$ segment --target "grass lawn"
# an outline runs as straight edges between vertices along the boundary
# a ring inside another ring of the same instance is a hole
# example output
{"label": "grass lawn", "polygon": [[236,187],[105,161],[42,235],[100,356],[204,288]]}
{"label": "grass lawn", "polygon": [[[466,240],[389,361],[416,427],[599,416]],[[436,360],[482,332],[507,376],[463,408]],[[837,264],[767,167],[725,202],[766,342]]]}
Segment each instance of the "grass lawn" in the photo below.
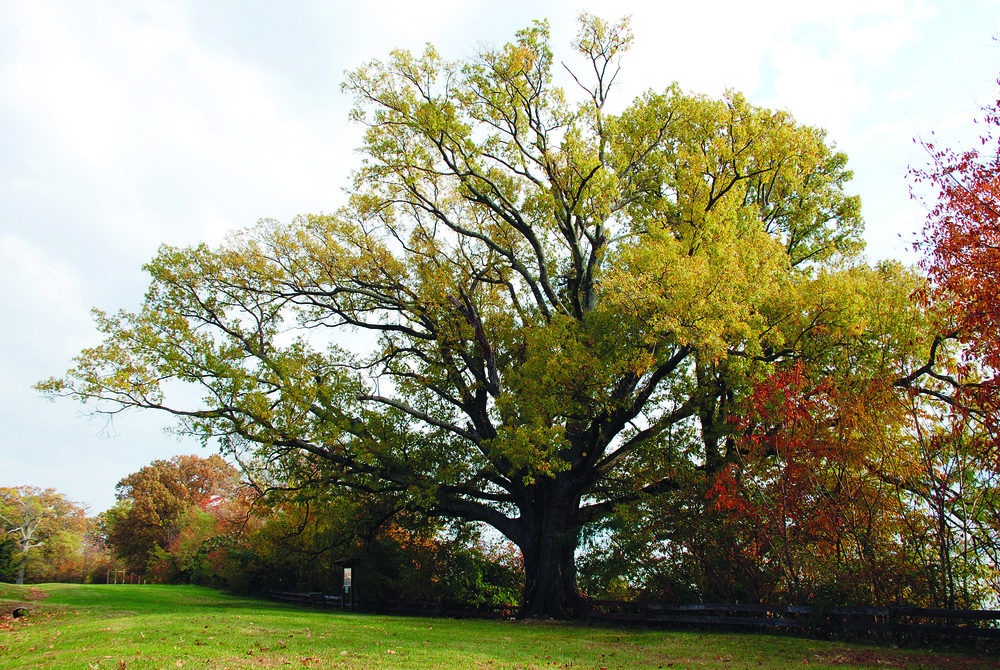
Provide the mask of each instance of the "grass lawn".
{"label": "grass lawn", "polygon": [[[550,622],[501,622],[376,616],[301,608],[229,596],[213,590],[189,586],[85,585],[51,584],[28,588],[0,584],[0,669],[38,667],[95,669],[256,668],[464,668],[475,670],[670,668],[770,669],[808,666],[823,668],[1000,668],[997,655],[983,656],[970,649],[915,650],[749,633],[740,634],[602,627]],[[9,613],[20,604],[33,610],[29,617],[13,620]]]}

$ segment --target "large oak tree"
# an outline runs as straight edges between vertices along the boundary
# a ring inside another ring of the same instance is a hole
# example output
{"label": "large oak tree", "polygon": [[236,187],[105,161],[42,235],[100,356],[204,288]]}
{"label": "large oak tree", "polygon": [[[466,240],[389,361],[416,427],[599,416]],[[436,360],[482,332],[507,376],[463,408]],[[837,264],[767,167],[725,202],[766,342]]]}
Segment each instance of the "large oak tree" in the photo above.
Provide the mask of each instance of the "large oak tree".
{"label": "large oak tree", "polygon": [[[267,221],[230,237],[222,247],[163,248],[148,267],[152,282],[139,313],[96,314],[105,342],[82,353],[67,376],[39,385],[50,393],[74,395],[100,411],[155,409],[175,414],[184,430],[237,451],[259,467],[378,495],[428,514],[488,523],[521,548],[526,574],[523,616],[569,616],[583,611],[573,567],[581,527],[629,501],[674,490],[680,478],[712,478],[738,456],[740,423],[732,420],[756,383],[784,365],[805,361],[815,370],[862,365],[874,376],[895,376],[920,354],[921,338],[883,331],[871,311],[901,304],[897,325],[907,322],[909,281],[897,269],[868,267],[856,261],[862,227],[857,198],[845,195],[846,157],[828,145],[823,131],[797,124],[788,113],[757,108],[733,92],[718,100],[682,93],[676,86],[642,95],[616,114],[607,103],[631,36],[627,26],[584,16],[574,47],[586,65],[572,72],[573,90],[556,88],[545,23],[522,30],[513,42],[462,62],[445,62],[430,46],[420,57],[401,50],[350,73],[344,88],[357,100],[352,118],[365,126],[363,166],[355,173],[350,204],[334,214],[302,217],[287,225]],[[203,400],[187,404],[170,387],[177,380],[201,387]]]}

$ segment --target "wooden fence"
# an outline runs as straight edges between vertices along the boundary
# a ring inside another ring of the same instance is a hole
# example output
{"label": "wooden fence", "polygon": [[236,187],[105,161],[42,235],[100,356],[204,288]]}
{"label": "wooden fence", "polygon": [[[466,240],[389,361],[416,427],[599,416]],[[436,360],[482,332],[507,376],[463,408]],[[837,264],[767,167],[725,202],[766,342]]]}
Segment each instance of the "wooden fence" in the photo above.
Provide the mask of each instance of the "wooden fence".
{"label": "wooden fence", "polygon": [[1000,620],[1000,610],[959,610],[901,607],[848,607],[816,608],[812,606],[740,604],[723,604],[715,603],[680,605],[657,603],[591,600],[589,617],[593,620],[617,620],[653,623],[700,624],[722,626],[745,626],[801,630],[850,631],[865,633],[911,633],[992,638],[1000,638],[1000,630],[995,622]]}
{"label": "wooden fence", "polygon": [[[591,621],[626,621],[639,623],[696,625],[728,627],[741,626],[787,630],[835,632],[850,631],[861,634],[878,633],[908,633],[1000,639],[1000,610],[959,610],[901,607],[844,607],[820,608],[809,606],[710,603],[684,605],[644,602],[588,600],[588,615]],[[518,609],[512,606],[488,607],[444,603],[432,600],[389,600],[378,603],[353,602],[353,606],[364,611],[403,615],[506,619],[515,617]],[[336,608],[351,607],[341,596],[331,596],[320,593],[295,593],[271,591],[270,598],[282,601]]]}
{"label": "wooden fence", "polygon": [[287,602],[321,606],[342,608],[349,604],[350,598],[346,604],[344,597],[339,595],[326,595],[320,592],[300,593],[277,591],[271,590],[268,595],[272,599]]}
{"label": "wooden fence", "polygon": [[321,593],[301,593],[270,591],[269,597],[275,600],[326,607],[353,609],[389,614],[397,614],[413,616],[424,616],[486,618],[497,619],[515,617],[517,610],[515,606],[484,607],[465,604],[447,603],[434,600],[386,600],[376,603],[353,601],[348,597],[346,602],[342,596],[334,596]]}

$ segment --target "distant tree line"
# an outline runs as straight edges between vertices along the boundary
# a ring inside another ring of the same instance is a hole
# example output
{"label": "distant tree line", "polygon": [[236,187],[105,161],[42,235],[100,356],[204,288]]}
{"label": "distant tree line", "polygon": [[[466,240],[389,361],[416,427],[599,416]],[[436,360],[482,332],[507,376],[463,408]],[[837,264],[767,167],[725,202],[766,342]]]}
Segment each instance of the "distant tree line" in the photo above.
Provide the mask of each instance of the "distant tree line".
{"label": "distant tree line", "polygon": [[[85,518],[83,509],[52,490],[29,488],[3,489],[6,538],[0,546],[0,580],[34,583],[51,581],[104,582],[115,568],[149,582],[202,584],[251,595],[272,590],[341,592],[344,566],[354,568],[353,588],[372,602],[390,598],[437,599],[472,605],[516,604],[523,583],[519,554],[507,543],[487,542],[474,527],[430,524],[396,508],[356,496],[331,497],[305,486],[284,486],[265,491],[241,482],[241,472],[216,454],[205,458],[194,455],[156,461],[121,480],[116,488],[117,504],[95,518]],[[14,538],[31,519],[40,519],[24,551]]]}

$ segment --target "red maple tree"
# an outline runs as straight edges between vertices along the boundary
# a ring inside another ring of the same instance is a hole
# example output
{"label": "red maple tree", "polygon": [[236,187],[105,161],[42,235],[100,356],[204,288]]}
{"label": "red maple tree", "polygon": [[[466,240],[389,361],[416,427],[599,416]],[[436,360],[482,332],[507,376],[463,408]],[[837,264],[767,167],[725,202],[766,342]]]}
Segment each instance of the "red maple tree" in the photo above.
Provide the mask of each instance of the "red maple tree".
{"label": "red maple tree", "polygon": [[916,184],[927,182],[937,191],[937,201],[930,205],[922,240],[915,246],[924,254],[920,265],[929,275],[931,286],[925,297],[943,306],[954,326],[954,337],[966,346],[965,358],[991,370],[994,376],[1000,368],[1000,147],[996,134],[1000,124],[1000,101],[983,106],[981,147],[957,151],[926,140],[917,140],[926,150],[931,160],[929,167],[909,169],[909,173]]}

